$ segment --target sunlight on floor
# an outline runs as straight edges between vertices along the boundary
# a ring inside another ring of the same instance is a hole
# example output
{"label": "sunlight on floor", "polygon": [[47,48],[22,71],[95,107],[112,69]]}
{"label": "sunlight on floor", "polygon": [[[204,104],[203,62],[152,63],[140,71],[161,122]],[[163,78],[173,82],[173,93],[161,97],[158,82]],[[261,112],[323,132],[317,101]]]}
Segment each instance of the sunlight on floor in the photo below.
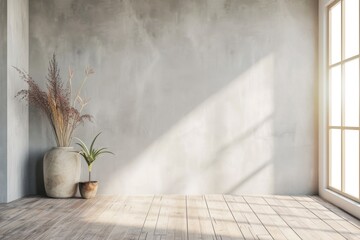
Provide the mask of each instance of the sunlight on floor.
{"label": "sunlight on floor", "polygon": [[182,239],[221,239],[225,238],[234,239],[356,239],[360,236],[360,222],[330,204],[325,202],[317,197],[297,196],[254,196],[218,195],[193,196],[175,195],[168,195],[164,196],[134,196],[102,197],[101,201],[92,200],[95,204],[91,210],[86,210],[87,214],[76,217],[87,225],[89,229],[102,229],[107,228],[112,231],[106,233],[110,240],[125,236],[137,239],[171,239],[175,238]]}

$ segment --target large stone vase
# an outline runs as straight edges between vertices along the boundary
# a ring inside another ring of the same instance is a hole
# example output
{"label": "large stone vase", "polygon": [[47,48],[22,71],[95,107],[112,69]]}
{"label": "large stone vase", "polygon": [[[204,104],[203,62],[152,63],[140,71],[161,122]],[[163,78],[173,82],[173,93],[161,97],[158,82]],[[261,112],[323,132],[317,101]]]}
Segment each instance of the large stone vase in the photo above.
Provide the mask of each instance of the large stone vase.
{"label": "large stone vase", "polygon": [[81,169],[81,162],[79,153],[75,152],[72,147],[56,147],[47,152],[44,157],[43,162],[44,180],[45,188],[47,196],[55,198],[65,198],[74,197],[77,191],[78,184],[80,179]]}

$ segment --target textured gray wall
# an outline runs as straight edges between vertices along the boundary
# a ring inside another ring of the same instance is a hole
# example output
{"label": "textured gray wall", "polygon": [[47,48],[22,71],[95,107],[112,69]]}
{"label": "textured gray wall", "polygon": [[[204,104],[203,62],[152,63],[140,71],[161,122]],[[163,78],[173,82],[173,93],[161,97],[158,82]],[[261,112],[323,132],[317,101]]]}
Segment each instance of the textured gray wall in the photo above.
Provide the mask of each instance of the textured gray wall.
{"label": "textured gray wall", "polygon": [[[82,70],[85,65],[92,65],[97,74],[88,81],[84,95],[92,101],[85,110],[95,116],[95,122],[79,128],[76,135],[88,142],[97,132],[102,131],[98,144],[108,146],[117,155],[104,157],[95,163],[93,177],[101,182],[99,192],[103,194],[130,193],[249,193],[306,194],[317,192],[316,88],[317,50],[317,1],[311,0],[142,0],[124,0],[120,1],[100,0],[66,0],[60,1],[30,0],[30,73],[41,83],[46,73],[47,62],[52,53],[56,52],[64,73],[70,64],[77,72],[76,79],[81,80]],[[43,153],[55,144],[49,126],[37,111],[30,110],[30,149],[31,157],[29,172],[32,192],[42,193],[41,161]],[[86,167],[82,177],[86,180]]]}
{"label": "textured gray wall", "polygon": [[6,202],[7,196],[7,0],[0,0],[0,63],[0,202]]}
{"label": "textured gray wall", "polygon": [[21,80],[12,66],[16,66],[26,71],[29,70],[28,60],[29,56],[29,9],[28,0],[10,0],[6,1],[0,0],[0,37],[1,35],[0,43],[1,47],[0,54],[0,126],[0,188],[0,202],[8,202],[29,194],[29,183],[27,175],[28,153],[29,127],[28,109],[27,105],[18,101],[15,96],[18,91],[27,87],[26,83]]}
{"label": "textured gray wall", "polygon": [[27,84],[19,78],[18,74],[11,66],[16,66],[26,71],[29,71],[29,4],[28,0],[8,0],[8,20],[7,67],[7,78],[8,84],[7,89],[8,93],[7,110],[8,129],[7,140],[8,147],[7,151],[8,167],[8,202],[30,193],[29,190],[29,180],[27,174],[28,163],[29,135],[29,121],[28,106],[14,97],[20,89],[26,89]]}

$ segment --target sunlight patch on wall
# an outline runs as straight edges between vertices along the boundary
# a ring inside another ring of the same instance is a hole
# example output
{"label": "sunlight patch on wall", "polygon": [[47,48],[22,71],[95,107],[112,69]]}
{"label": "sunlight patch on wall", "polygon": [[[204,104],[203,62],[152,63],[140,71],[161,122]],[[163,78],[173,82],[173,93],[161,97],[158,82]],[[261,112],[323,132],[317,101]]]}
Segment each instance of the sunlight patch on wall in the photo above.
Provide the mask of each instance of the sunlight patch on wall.
{"label": "sunlight patch on wall", "polygon": [[[274,56],[270,54],[251,66],[248,70],[241,74],[228,85],[202,103],[182,119],[167,132],[150,145],[144,152],[119,172],[111,175],[111,181],[118,182],[119,192],[134,193],[179,193],[179,188],[184,193],[212,193],[216,192],[239,193],[272,193],[274,173],[272,163],[274,145],[273,140],[274,86]],[[114,189],[104,189],[104,193],[114,192]]]}

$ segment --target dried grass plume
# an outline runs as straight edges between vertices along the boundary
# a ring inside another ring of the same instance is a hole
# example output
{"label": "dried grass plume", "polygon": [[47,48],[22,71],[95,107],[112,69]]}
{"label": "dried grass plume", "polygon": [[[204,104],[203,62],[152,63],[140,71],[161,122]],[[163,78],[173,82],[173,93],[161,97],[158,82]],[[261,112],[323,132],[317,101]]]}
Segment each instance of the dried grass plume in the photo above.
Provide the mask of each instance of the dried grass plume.
{"label": "dried grass plume", "polygon": [[54,133],[56,141],[58,147],[66,147],[70,146],[74,130],[78,126],[86,121],[91,121],[92,116],[88,114],[82,114],[83,109],[87,103],[80,95],[83,87],[89,76],[95,72],[90,68],[85,68],[85,76],[75,96],[72,95],[72,81],[74,74],[70,68],[69,71],[68,81],[64,84],[61,79],[60,74],[60,70],[57,63],[55,53],[53,56],[49,62],[46,90],[42,90],[29,74],[16,67],[14,67],[19,73],[21,78],[27,83],[29,88],[19,91],[16,96],[17,97],[23,100],[27,100],[29,104],[39,109],[45,114],[49,121]]}

